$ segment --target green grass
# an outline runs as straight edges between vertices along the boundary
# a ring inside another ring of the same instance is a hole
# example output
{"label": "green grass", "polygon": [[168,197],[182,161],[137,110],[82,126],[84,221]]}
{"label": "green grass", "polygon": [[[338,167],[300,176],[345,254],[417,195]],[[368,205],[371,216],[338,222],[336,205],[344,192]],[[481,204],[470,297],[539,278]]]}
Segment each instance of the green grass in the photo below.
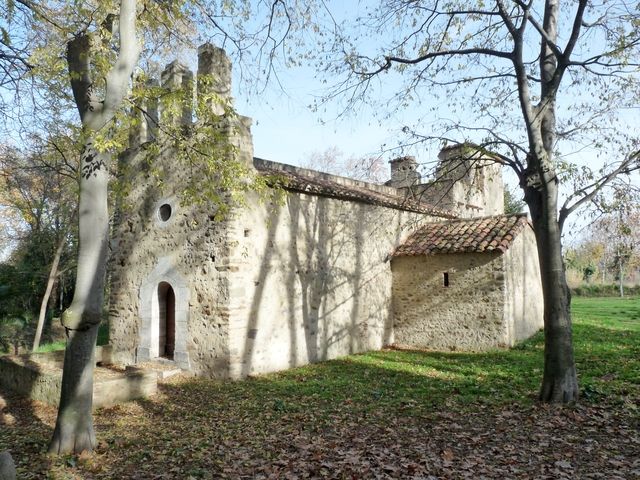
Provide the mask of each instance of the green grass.
{"label": "green grass", "polygon": [[[218,381],[199,378],[173,378],[159,385],[159,395],[94,412],[99,444],[98,457],[52,459],[44,454],[56,418],[48,408],[35,415],[30,404],[7,410],[18,419],[8,436],[0,434],[0,450],[13,449],[25,478],[152,478],[150,472],[167,472],[175,478],[225,478],[240,471],[243,478],[257,478],[255,466],[289,468],[298,479],[300,470],[317,477],[325,461],[344,478],[361,478],[348,467],[353,459],[365,459],[377,451],[384,462],[411,462],[432,451],[427,468],[436,468],[446,445],[461,459],[467,445],[485,463],[497,462],[503,469],[481,477],[502,478],[514,459],[522,457],[527,466],[534,455],[539,465],[517,478],[538,478],[546,465],[560,459],[554,446],[561,437],[563,450],[571,454],[565,462],[578,465],[592,460],[592,471],[609,471],[615,464],[598,464],[609,459],[631,465],[618,476],[628,479],[636,453],[640,378],[640,299],[576,298],[573,303],[575,352],[583,397],[582,406],[556,410],[535,404],[543,369],[543,338],[541,333],[513,349],[478,353],[410,351],[389,350],[366,353],[240,381]],[[432,470],[436,478],[463,478],[463,471]],[[598,455],[584,452],[585,436],[597,439]],[[506,456],[502,465],[498,452],[515,452],[515,457]],[[426,451],[419,445],[434,441]],[[388,460],[399,451],[407,453]],[[48,416],[46,426],[39,420]],[[531,428],[539,432],[530,437]],[[464,475],[469,471],[463,462]]]}
{"label": "green grass", "polygon": [[56,342],[48,343],[40,345],[36,350],[36,353],[46,353],[55,351],[64,350],[65,348],[65,341],[58,341]]}
{"label": "green grass", "polygon": [[[536,399],[542,376],[544,344],[543,334],[539,332],[534,337],[512,349],[477,353],[410,351],[385,350],[372,352],[256,378],[250,381],[251,385],[239,387],[259,390],[258,397],[265,395],[282,399],[274,404],[274,409],[293,410],[304,407],[308,399],[322,400],[328,404],[338,401],[362,405],[363,410],[383,408],[402,409],[409,405],[426,408],[453,402],[459,405],[472,403],[503,404],[514,402],[533,403]],[[630,396],[640,396],[640,298],[576,298],[573,302],[575,356],[584,400],[589,401],[609,400],[622,401]]]}
{"label": "green grass", "polygon": [[[290,412],[303,410],[318,401],[328,406],[343,403],[357,405],[364,410],[416,408],[420,410],[453,403],[460,405],[482,403],[487,404],[534,403],[542,377],[544,344],[543,334],[539,332],[534,337],[510,350],[497,350],[481,353],[410,351],[387,350],[370,352],[254,378],[246,382],[213,384],[205,380],[195,380],[184,388],[205,389],[230,389],[242,397],[254,399],[247,404],[263,405],[258,399],[273,398],[273,410]],[[640,298],[594,298],[576,297],[572,303],[575,355],[583,397],[587,401],[623,401],[631,396],[640,396]],[[108,331],[103,324],[98,344],[106,344]],[[64,342],[40,347],[46,349],[64,348]]]}
{"label": "green grass", "polygon": [[[44,353],[61,350],[65,349],[66,342],[63,340],[58,341],[40,345],[36,352],[39,353]],[[97,345],[107,345],[109,342],[109,333],[108,324],[104,322],[100,324],[98,332]]]}
{"label": "green grass", "polygon": [[344,359],[301,368],[265,378],[268,382],[276,382],[278,389],[321,398],[330,401],[341,400],[378,408],[383,405],[389,408],[402,408],[410,404],[420,403],[425,407],[441,404],[453,400],[463,403],[480,401],[487,402],[508,402],[521,398],[523,392],[532,399],[531,394],[536,388],[537,378],[541,373],[542,345],[537,335],[535,340],[526,343],[519,349],[507,352],[499,351],[481,354],[449,353],[440,353],[417,351],[381,351],[352,356]]}
{"label": "green grass", "polygon": [[[615,284],[582,284],[571,289],[572,295],[582,297],[619,297],[619,285]],[[636,296],[640,295],[640,285],[626,286],[625,284],[624,291],[625,296]]]}
{"label": "green grass", "polygon": [[575,298],[572,305],[574,321],[574,343],[576,354],[576,361],[584,397],[603,396],[618,396],[623,397],[633,392],[637,395],[640,383],[640,297],[628,298]]}

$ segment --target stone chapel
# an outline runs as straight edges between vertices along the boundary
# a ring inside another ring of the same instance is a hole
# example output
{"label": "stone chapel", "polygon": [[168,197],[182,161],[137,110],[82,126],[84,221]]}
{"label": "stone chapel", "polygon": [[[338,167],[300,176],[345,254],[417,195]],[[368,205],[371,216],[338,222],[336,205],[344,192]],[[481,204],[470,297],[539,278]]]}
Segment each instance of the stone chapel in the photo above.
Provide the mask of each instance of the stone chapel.
{"label": "stone chapel", "polygon": [[[240,378],[394,345],[413,348],[472,351],[511,346],[538,331],[543,325],[543,305],[535,237],[526,215],[504,215],[501,169],[490,156],[467,144],[447,146],[440,154],[436,181],[422,182],[413,156],[391,160],[391,179],[383,186],[278,163],[254,157],[249,118],[241,116],[225,117],[224,108],[217,112],[226,123],[225,133],[237,156],[259,175],[274,175],[286,193],[283,202],[260,202],[256,195],[248,194],[245,204],[219,220],[215,205],[181,205],[185,176],[169,151],[154,158],[154,168],[163,169],[164,181],[158,187],[142,150],[157,139],[160,104],[147,105],[147,116],[131,138],[131,146],[122,158],[128,188],[124,201],[133,207],[116,213],[110,259],[110,337],[114,360],[126,364],[154,361],[170,362],[197,375],[222,378]],[[203,86],[231,103],[231,62],[222,50],[206,43],[198,50],[198,75],[210,75],[215,81]],[[194,77],[183,65],[173,62],[162,72],[162,83],[169,89]],[[191,122],[191,114],[183,114],[179,122]]]}

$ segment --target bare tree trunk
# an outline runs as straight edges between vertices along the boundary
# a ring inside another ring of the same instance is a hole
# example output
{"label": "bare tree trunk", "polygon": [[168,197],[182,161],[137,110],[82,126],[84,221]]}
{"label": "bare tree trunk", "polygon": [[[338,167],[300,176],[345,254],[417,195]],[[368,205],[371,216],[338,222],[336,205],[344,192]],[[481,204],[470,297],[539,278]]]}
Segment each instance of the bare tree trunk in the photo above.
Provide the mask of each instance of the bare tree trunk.
{"label": "bare tree trunk", "polygon": [[108,185],[111,157],[110,153],[99,153],[94,146],[95,135],[111,123],[127,92],[129,81],[139,57],[140,47],[136,38],[136,0],[120,0],[119,35],[120,49],[116,60],[105,79],[99,79],[98,84],[104,82],[104,97],[101,101],[95,95],[96,87],[91,66],[92,43],[88,33],[82,32],[67,43],[67,60],[73,94],[87,138],[81,159],[80,197],[79,204],[79,247],[77,273],[74,296],[71,306],[63,313],[62,322],[66,329],[68,338],[65,352],[61,396],[55,430],[49,448],[52,453],[78,453],[84,450],[92,450],[95,444],[92,414],[94,358],[98,327],[101,320],[106,269],[109,224],[108,207]]}
{"label": "bare tree trunk", "polygon": [[58,271],[59,262],[66,242],[66,235],[63,233],[56,249],[50,271],[45,292],[43,296],[40,308],[37,326],[32,349],[35,352],[39,346],[44,325],[48,303],[55,281]]}
{"label": "bare tree trunk", "polygon": [[93,382],[95,346],[99,325],[94,325],[87,330],[79,331],[67,330],[68,338],[64,361],[64,372],[61,391],[61,397],[55,429],[49,447],[49,452],[58,454],[65,453],[79,453],[83,451],[90,451],[96,446],[96,439],[92,419]]}
{"label": "bare tree trunk", "polygon": [[0,452],[0,480],[14,480],[17,478],[17,474],[16,470],[15,463],[9,451]]}
{"label": "bare tree trunk", "polygon": [[619,246],[618,249],[618,266],[619,272],[618,270],[619,280],[619,295],[622,299],[624,296],[623,273],[623,264],[621,254],[621,250]]}
{"label": "bare tree trunk", "polygon": [[536,236],[544,300],[544,324],[545,346],[543,379],[539,397],[542,402],[565,403],[578,401],[579,391],[572,344],[572,325],[570,308],[571,296],[567,283],[562,255],[560,226],[557,219],[556,196],[555,188],[551,187],[550,191],[533,193],[529,191],[527,197]]}
{"label": "bare tree trunk", "polygon": [[545,319],[545,341],[544,372],[542,386],[540,392],[540,399],[545,402],[558,403],[566,403],[578,400],[579,392],[573,351],[572,336],[572,325],[570,309],[570,293],[566,280],[559,244],[554,239],[556,232],[544,232],[543,236],[548,236],[550,241],[542,241],[543,247],[540,252],[545,258],[541,262],[541,269],[545,272],[542,277],[543,290],[545,299],[544,315]]}
{"label": "bare tree trunk", "polygon": [[578,384],[573,353],[570,305],[570,293],[566,279],[562,254],[561,234],[562,226],[558,212],[558,180],[553,162],[556,138],[556,96],[562,75],[558,68],[558,60],[552,46],[557,43],[558,34],[559,0],[546,0],[544,9],[543,26],[546,38],[541,41],[539,64],[541,78],[539,103],[534,106],[531,102],[526,71],[522,58],[523,44],[520,32],[513,33],[517,39],[514,62],[518,79],[520,102],[528,132],[529,144],[529,156],[527,160],[527,176],[521,179],[525,192],[525,199],[530,209],[537,242],[544,301],[544,326],[545,340],[544,373],[539,397],[542,402],[565,403],[578,400]]}
{"label": "bare tree trunk", "polygon": [[[49,448],[50,453],[78,453],[84,450],[92,450],[95,444],[95,437],[91,412],[92,410],[94,355],[98,329],[101,320],[104,295],[109,222],[107,200],[108,168],[100,168],[90,175],[83,175],[80,182],[79,221],[79,244],[77,276],[73,304],[64,312],[62,321],[67,331],[68,338],[65,352],[61,396],[55,430]],[[108,164],[109,154],[96,154],[89,141],[82,158],[82,167],[89,163],[102,162]]]}
{"label": "bare tree trunk", "polygon": [[619,295],[622,299],[624,296],[624,288],[622,274],[622,269],[620,269],[619,276],[620,274],[619,287]]}

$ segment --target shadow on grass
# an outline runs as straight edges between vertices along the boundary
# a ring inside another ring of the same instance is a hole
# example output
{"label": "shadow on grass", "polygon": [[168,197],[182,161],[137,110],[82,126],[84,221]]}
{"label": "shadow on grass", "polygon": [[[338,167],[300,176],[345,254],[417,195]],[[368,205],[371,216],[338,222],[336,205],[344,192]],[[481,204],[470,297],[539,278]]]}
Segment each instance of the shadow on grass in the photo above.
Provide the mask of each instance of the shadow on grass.
{"label": "shadow on grass", "polygon": [[[192,379],[160,385],[161,396],[129,405],[101,411],[100,431],[114,449],[109,474],[125,478],[136,473],[142,478],[156,478],[158,463],[168,458],[175,472],[167,471],[166,475],[189,475],[199,478],[233,477],[238,471],[255,476],[264,465],[286,464],[288,458],[312,458],[313,445],[341,445],[353,435],[353,441],[394,442],[409,450],[415,446],[415,434],[427,439],[434,428],[447,417],[455,424],[467,418],[485,418],[499,422],[502,410],[529,411],[536,397],[542,370],[542,335],[538,334],[535,338],[512,350],[473,354],[390,350],[367,353],[238,382]],[[582,334],[594,339],[593,349],[607,346],[606,328],[583,326]],[[637,369],[639,360],[620,366],[616,352],[611,351],[599,361],[610,367],[624,371]],[[597,373],[590,364],[582,371],[583,378],[592,378]],[[577,350],[578,361],[584,362],[584,352]],[[488,435],[494,435],[493,426],[487,426]]]}
{"label": "shadow on grass", "polygon": [[[416,435],[428,440],[432,428],[447,417],[454,425],[468,418],[492,419],[499,422],[502,410],[528,412],[535,400],[542,374],[543,338],[540,334],[511,350],[476,353],[385,350],[367,353],[238,382],[197,379],[174,381],[160,385],[158,397],[97,411],[96,428],[102,445],[98,450],[99,466],[92,478],[207,478],[233,477],[240,471],[257,477],[261,466],[286,463],[291,458],[314,461],[314,445],[322,444],[323,452],[333,451],[333,444],[343,445],[351,441],[378,441],[411,449]],[[583,388],[588,394],[588,402],[602,402],[602,408],[609,408],[612,398],[639,400],[640,330],[598,325],[595,321],[576,322],[576,358]],[[75,472],[84,475],[87,467],[80,466]],[[487,435],[492,438],[496,432],[487,426]],[[549,430],[543,421],[540,428]]]}

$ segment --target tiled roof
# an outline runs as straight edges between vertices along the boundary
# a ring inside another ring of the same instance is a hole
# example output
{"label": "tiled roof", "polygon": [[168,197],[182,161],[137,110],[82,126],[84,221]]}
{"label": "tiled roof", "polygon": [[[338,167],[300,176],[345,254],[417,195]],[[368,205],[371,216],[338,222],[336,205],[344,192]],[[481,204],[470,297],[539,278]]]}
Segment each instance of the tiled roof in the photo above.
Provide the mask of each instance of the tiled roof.
{"label": "tiled roof", "polygon": [[516,215],[503,215],[470,219],[464,219],[426,224],[409,236],[407,240],[394,251],[393,256],[405,256],[428,255],[447,253],[475,253],[495,251],[505,253],[516,237],[525,227],[528,223],[526,214],[518,214]]}
{"label": "tiled roof", "polygon": [[405,196],[397,189],[355,180],[337,176],[254,158],[254,165],[258,171],[266,175],[275,175],[285,189],[304,193],[346,200],[356,201],[408,211],[422,213],[445,218],[457,218],[456,214],[450,211],[437,208],[432,205]]}

